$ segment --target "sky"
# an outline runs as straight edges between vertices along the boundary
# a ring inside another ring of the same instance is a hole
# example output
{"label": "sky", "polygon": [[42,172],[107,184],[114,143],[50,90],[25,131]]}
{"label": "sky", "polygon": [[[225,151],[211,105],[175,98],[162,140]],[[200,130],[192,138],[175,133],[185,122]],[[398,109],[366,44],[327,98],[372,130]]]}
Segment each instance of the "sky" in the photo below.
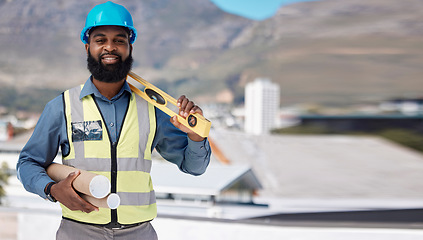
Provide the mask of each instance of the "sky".
{"label": "sky", "polygon": [[317,0],[211,0],[211,2],[215,3],[218,7],[227,12],[244,17],[255,20],[263,20],[268,18],[272,16],[276,13],[279,8],[285,5],[297,2],[314,1]]}

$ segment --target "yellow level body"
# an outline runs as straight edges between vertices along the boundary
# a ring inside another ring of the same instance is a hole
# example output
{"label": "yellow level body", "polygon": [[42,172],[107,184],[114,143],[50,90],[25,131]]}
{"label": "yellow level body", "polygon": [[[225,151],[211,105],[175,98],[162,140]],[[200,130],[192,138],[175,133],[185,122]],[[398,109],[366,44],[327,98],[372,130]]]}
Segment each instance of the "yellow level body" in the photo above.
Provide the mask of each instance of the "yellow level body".
{"label": "yellow level body", "polygon": [[164,112],[171,117],[177,116],[178,123],[179,122],[193,131],[202,137],[208,137],[210,130],[211,126],[211,122],[201,115],[197,113],[191,114],[186,118],[183,117],[173,111],[167,107],[167,104],[170,103],[177,106],[177,100],[172,97],[163,91],[134,73],[132,71],[127,75],[146,87],[143,91],[128,83],[132,91]]}

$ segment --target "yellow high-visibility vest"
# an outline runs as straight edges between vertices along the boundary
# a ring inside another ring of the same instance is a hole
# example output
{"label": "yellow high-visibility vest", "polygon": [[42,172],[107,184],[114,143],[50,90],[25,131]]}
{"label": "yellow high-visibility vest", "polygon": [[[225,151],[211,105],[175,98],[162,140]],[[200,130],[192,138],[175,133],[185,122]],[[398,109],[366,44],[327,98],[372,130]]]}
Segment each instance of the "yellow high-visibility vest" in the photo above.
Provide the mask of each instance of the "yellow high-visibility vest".
{"label": "yellow high-visibility vest", "polygon": [[121,200],[120,206],[116,209],[99,208],[98,212],[85,213],[81,211],[72,211],[61,204],[63,217],[81,222],[95,224],[107,224],[111,223],[132,224],[151,220],[157,216],[156,200],[151,179],[150,172],[152,163],[151,158],[151,148],[156,128],[156,122],[154,106],[133,93],[130,99],[120,134],[116,143],[111,142],[105,122],[95,101],[91,95],[80,99],[82,85],[63,92],[63,96],[67,126],[67,130],[70,147],[70,151],[68,155],[62,157],[63,164],[71,166],[106,176],[111,182],[111,192],[118,194]]}

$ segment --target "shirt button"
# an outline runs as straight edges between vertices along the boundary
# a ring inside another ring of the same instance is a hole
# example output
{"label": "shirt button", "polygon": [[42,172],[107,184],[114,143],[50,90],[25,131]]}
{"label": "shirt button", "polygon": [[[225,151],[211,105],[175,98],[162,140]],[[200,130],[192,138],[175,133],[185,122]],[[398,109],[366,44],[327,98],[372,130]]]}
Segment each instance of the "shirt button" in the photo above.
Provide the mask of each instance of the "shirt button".
{"label": "shirt button", "polygon": [[114,125],[113,121],[111,124],[110,122],[110,127],[113,127]]}

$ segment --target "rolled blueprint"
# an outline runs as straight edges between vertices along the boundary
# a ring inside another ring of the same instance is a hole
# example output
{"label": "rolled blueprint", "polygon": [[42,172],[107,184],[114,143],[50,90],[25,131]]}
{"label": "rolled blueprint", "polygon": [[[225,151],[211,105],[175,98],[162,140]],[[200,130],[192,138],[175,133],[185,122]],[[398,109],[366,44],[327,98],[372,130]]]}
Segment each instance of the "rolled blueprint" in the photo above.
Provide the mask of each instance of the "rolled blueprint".
{"label": "rolled blueprint", "polygon": [[107,196],[107,197],[99,199],[91,196],[90,195],[82,194],[81,197],[88,202],[89,202],[95,206],[101,208],[105,208],[116,209],[120,204],[120,199],[119,195],[115,194],[116,193],[112,193]]}
{"label": "rolled blueprint", "polygon": [[87,195],[100,199],[105,198],[109,194],[111,189],[111,185],[109,180],[106,176],[96,174],[83,170],[78,169],[68,166],[56,163],[52,163],[47,169],[47,173],[54,181],[58,182],[66,178],[69,174],[78,170],[80,171],[80,175],[73,181],[73,187],[78,191]]}

